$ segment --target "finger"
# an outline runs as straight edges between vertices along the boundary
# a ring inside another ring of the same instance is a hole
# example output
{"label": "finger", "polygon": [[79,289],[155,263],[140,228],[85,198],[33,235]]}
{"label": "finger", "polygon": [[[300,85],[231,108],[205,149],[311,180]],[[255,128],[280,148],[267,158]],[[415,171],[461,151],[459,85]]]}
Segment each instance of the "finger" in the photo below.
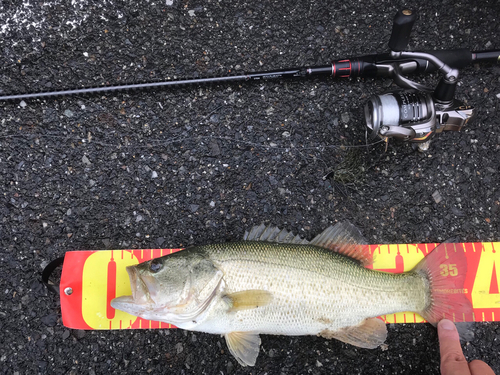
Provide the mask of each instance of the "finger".
{"label": "finger", "polygon": [[438,327],[438,333],[440,345],[441,365],[441,375],[471,375],[468,364],[463,354],[459,339],[459,335],[455,326],[451,321],[444,319],[439,322]]}
{"label": "finger", "polygon": [[469,363],[469,367],[471,374],[472,375],[495,375],[491,367],[484,362],[480,360],[475,360]]}

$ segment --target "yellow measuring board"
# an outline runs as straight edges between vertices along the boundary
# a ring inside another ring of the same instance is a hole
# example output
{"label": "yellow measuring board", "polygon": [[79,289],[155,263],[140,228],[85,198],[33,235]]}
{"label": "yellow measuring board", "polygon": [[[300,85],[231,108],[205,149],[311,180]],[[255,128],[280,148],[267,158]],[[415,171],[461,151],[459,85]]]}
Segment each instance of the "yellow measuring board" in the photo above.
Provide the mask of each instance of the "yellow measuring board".
{"label": "yellow measuring board", "polygon": [[[109,301],[118,296],[131,294],[129,278],[125,267],[173,253],[182,249],[143,249],[135,250],[75,251],[66,253],[60,285],[61,307],[64,326],[76,329],[129,329],[152,328],[174,328],[170,324],[145,320],[112,308]],[[463,292],[473,305],[473,312],[470,317],[454,317],[456,321],[500,321],[500,242],[487,242],[483,243],[464,243],[456,244],[456,248],[465,253],[467,260],[467,272],[463,288]],[[374,256],[373,269],[386,272],[401,273],[412,269],[439,244],[433,243],[427,244],[408,244],[368,245]],[[420,315],[410,312],[380,316],[386,323],[420,323],[425,321]],[[454,272],[444,268],[441,272]]]}

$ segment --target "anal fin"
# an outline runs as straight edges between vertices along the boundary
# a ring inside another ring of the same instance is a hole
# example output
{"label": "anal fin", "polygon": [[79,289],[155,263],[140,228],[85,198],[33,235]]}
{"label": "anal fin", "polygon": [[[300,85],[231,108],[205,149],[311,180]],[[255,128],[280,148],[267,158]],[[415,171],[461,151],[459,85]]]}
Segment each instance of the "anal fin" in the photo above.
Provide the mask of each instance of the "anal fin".
{"label": "anal fin", "polygon": [[233,312],[238,311],[258,308],[259,307],[268,305],[273,299],[273,295],[269,292],[265,290],[256,290],[246,290],[225,295],[224,297],[229,303],[230,307],[229,312]]}
{"label": "anal fin", "polygon": [[248,332],[230,332],[225,335],[226,342],[230,352],[242,366],[254,366],[258,355],[260,350],[261,338],[260,340],[259,334]]}
{"label": "anal fin", "polygon": [[328,339],[334,338],[341,341],[361,348],[374,349],[385,342],[387,335],[387,331],[386,324],[381,320],[377,318],[367,318],[360,324],[356,326],[346,327],[336,331],[331,331],[327,329],[321,331],[319,335]]}

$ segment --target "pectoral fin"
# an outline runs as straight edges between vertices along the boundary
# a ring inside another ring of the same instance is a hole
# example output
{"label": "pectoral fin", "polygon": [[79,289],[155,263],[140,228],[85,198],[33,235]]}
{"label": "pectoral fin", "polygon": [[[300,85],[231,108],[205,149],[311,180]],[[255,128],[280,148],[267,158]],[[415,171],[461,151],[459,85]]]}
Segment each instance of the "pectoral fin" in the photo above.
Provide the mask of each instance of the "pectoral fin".
{"label": "pectoral fin", "polygon": [[359,347],[370,349],[376,348],[385,342],[387,335],[387,330],[386,325],[382,320],[375,318],[370,318],[364,320],[360,325],[343,328],[337,331],[323,330],[319,335],[328,339],[334,338],[343,342]]}
{"label": "pectoral fin", "polygon": [[230,306],[229,312],[234,312],[244,310],[252,309],[267,305],[272,301],[273,297],[271,293],[267,291],[263,290],[247,290],[228,294],[224,297],[228,302]]}
{"label": "pectoral fin", "polygon": [[231,353],[237,360],[242,366],[254,366],[256,362],[257,357],[259,353],[261,341],[259,335],[254,333],[248,332],[232,332],[225,334],[226,343]]}

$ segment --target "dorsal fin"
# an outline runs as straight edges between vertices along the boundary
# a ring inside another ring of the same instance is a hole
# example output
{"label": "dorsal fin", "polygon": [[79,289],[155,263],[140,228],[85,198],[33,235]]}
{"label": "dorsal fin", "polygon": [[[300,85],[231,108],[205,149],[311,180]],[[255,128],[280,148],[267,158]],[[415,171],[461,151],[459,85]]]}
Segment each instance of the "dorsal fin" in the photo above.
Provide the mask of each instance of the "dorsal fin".
{"label": "dorsal fin", "polygon": [[270,226],[266,227],[263,223],[261,225],[252,227],[250,231],[245,233],[243,240],[248,241],[256,241],[275,242],[279,243],[302,244],[308,244],[309,242],[297,235],[296,236],[292,233],[286,230],[282,230],[276,227]]}
{"label": "dorsal fin", "polygon": [[345,222],[338,223],[334,226],[330,226],[312,240],[309,244],[329,249],[338,253],[360,261],[364,267],[373,263],[373,256],[369,250],[369,248],[366,244],[366,241],[358,229],[348,221],[343,221]]}
{"label": "dorsal fin", "polygon": [[290,232],[271,226],[260,225],[252,227],[249,232],[245,232],[243,240],[248,241],[259,241],[283,243],[294,244],[310,244],[328,249],[357,260],[364,266],[373,264],[373,256],[370,252],[365,239],[357,228],[349,222],[345,221],[329,227],[311,241],[310,242]]}

